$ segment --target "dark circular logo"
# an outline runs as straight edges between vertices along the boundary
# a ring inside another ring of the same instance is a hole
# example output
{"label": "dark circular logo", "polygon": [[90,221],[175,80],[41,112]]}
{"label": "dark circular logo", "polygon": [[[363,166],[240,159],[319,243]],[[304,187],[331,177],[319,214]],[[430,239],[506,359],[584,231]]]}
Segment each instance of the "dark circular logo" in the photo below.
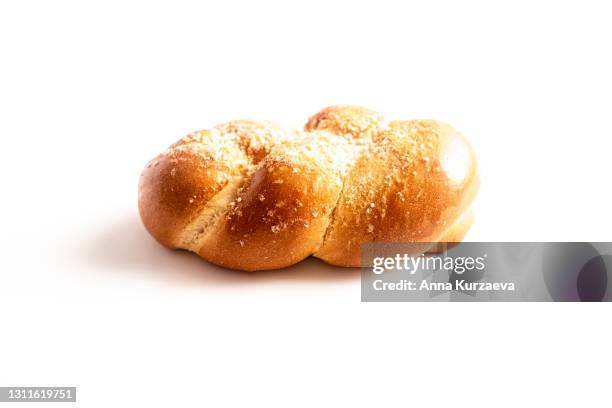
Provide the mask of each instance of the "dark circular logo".
{"label": "dark circular logo", "polygon": [[578,295],[581,301],[595,302],[599,302],[603,300],[607,290],[608,280],[606,264],[612,265],[612,255],[600,255],[591,259],[583,266],[578,275],[577,282],[577,289]]}
{"label": "dark circular logo", "polygon": [[591,243],[551,243],[544,248],[542,268],[543,276],[548,292],[555,301],[603,301],[606,294],[608,282],[608,274],[607,265],[612,265],[612,255],[601,255]]}

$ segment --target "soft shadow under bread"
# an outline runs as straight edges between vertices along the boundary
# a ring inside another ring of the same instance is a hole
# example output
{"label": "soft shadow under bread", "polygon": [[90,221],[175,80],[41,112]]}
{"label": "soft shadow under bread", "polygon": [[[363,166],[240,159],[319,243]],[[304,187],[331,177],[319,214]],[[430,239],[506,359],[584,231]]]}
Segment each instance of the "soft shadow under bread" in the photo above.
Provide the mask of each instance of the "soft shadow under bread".
{"label": "soft shadow under bread", "polygon": [[84,254],[86,263],[97,266],[96,270],[103,270],[112,275],[139,274],[145,279],[159,279],[174,283],[190,285],[224,285],[257,284],[285,282],[347,281],[359,279],[359,269],[335,267],[327,264],[315,258],[309,258],[293,266],[279,270],[252,272],[245,272],[227,269],[208,263],[192,253],[167,249],[153,240],[136,217],[127,217],[98,232],[85,242]]}

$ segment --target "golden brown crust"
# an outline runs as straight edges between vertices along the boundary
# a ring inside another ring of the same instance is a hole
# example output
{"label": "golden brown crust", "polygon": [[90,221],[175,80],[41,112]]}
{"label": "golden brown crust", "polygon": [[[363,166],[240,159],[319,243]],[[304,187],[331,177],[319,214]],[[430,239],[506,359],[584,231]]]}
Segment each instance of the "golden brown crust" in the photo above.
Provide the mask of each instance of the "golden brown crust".
{"label": "golden brown crust", "polygon": [[[231,177],[239,174],[247,163],[246,157],[234,146],[228,147],[224,155],[217,154],[203,142],[210,138],[209,130],[192,134],[178,142],[147,164],[141,175],[139,189],[139,208],[141,217],[146,228],[161,244],[173,248],[177,248],[177,238],[181,231],[207,203],[217,193],[227,184]],[[235,156],[232,161],[231,156]]]}
{"label": "golden brown crust", "polygon": [[441,253],[452,248],[463,241],[463,240],[473,223],[474,219],[473,211],[470,209],[465,211],[445,233],[438,243],[431,248],[427,253]]}
{"label": "golden brown crust", "polygon": [[[361,244],[365,242],[437,242],[472,201],[478,186],[477,172],[473,152],[462,136],[449,126],[437,121],[413,121],[391,122],[389,128],[376,136],[372,146],[358,159],[346,178],[342,196],[338,202],[330,234],[315,256],[335,265],[359,266]],[[448,162],[449,157],[453,159],[453,164]]]}
{"label": "golden brown crust", "polygon": [[194,132],[181,139],[157,157],[148,163],[141,175],[139,189],[139,210],[145,227],[163,245],[173,248],[182,247],[183,240],[182,233],[212,199],[234,180],[242,178],[255,164],[265,156],[274,144],[293,139],[297,135],[295,131],[283,129],[269,122],[259,122],[248,120],[237,120],[220,125],[212,129]]}
{"label": "golden brown crust", "polygon": [[328,219],[341,187],[340,181],[332,175],[324,173],[317,164],[288,164],[270,157],[252,176],[234,201],[230,205],[230,210],[213,234],[213,238],[199,250],[199,254],[215,263],[236,269],[251,270],[279,268],[291,265],[309,256],[318,246],[327,227]]}
{"label": "golden brown crust", "polygon": [[334,265],[359,266],[360,244],[371,241],[426,242],[462,238],[471,224],[471,218],[466,216],[478,186],[476,162],[472,149],[464,138],[449,125],[429,120],[385,122],[384,118],[375,112],[359,107],[337,106],[327,108],[310,118],[303,132],[286,130],[268,122],[234,121],[187,136],[149,163],[141,175],[139,205],[143,222],[151,234],[165,246],[192,250],[209,261],[230,268],[245,270],[259,270],[287,267],[312,254]]}
{"label": "golden brown crust", "polygon": [[353,139],[370,139],[386,127],[384,117],[376,112],[359,106],[341,105],[326,107],[314,115],[308,120],[305,126],[305,131],[322,130],[328,131],[341,136],[347,136]]}

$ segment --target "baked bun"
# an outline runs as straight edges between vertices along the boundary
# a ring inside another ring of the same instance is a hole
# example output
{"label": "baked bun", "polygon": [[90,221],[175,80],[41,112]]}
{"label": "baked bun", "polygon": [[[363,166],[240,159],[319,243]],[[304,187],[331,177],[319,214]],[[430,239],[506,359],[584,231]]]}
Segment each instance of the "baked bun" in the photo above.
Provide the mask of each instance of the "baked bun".
{"label": "baked bun", "polygon": [[141,176],[139,190],[139,210],[145,227],[164,246],[193,251],[208,261],[229,268],[251,271],[287,267],[313,255],[333,265],[356,267],[360,265],[360,244],[367,242],[419,242],[460,241],[472,224],[470,205],[479,187],[475,155],[465,139],[449,125],[431,120],[396,121],[387,123],[380,114],[360,107],[336,106],[324,109],[309,119],[303,131],[286,129],[269,122],[235,121],[188,135],[147,164]]}

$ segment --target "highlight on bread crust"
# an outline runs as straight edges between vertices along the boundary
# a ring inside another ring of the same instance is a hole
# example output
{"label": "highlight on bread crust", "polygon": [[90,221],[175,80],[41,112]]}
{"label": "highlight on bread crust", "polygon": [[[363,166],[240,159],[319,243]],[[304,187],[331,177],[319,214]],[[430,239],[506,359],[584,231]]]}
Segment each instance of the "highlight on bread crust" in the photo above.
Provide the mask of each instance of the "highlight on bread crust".
{"label": "highlight on bread crust", "polygon": [[[281,268],[292,265],[312,255],[334,265],[360,267],[360,245],[366,242],[453,242],[462,240],[472,223],[471,203],[478,189],[477,165],[473,150],[463,136],[447,124],[431,120],[385,121],[382,115],[364,108],[352,106],[331,106],[310,117],[303,131],[286,129],[272,123],[246,120],[234,121],[188,135],[148,163],[141,176],[139,186],[139,209],[144,226],[160,243],[168,247],[193,251],[208,261],[229,268],[250,271]],[[432,251],[444,248],[438,244]]]}

